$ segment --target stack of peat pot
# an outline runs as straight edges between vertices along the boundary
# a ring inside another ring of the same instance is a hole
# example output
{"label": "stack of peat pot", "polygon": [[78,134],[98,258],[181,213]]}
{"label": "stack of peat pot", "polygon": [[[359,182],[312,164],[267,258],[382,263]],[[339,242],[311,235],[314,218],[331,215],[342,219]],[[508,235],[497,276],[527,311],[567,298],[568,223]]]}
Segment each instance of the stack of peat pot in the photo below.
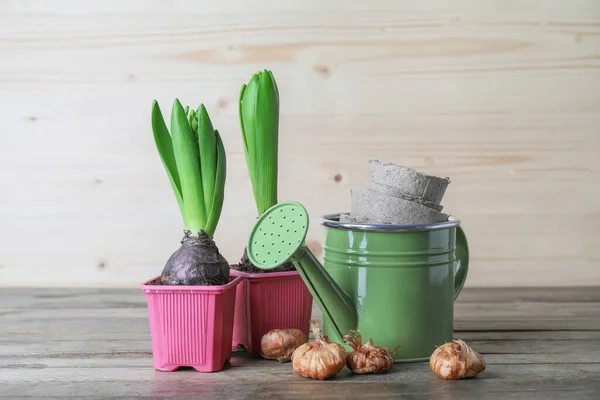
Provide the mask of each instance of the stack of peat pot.
{"label": "stack of peat pot", "polygon": [[449,178],[443,178],[427,175],[408,168],[389,163],[383,163],[372,159],[369,163],[369,181],[366,187],[352,190],[351,213],[340,215],[340,222],[363,224],[381,224],[416,225],[442,222],[448,220],[448,215],[441,212],[443,207],[440,203],[450,182]]}

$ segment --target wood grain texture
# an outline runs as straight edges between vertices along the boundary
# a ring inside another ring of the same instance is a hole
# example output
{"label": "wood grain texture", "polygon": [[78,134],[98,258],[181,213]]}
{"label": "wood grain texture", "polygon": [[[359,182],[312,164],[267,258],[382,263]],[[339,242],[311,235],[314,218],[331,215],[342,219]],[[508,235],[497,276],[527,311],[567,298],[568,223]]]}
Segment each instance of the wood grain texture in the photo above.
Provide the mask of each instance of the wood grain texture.
{"label": "wood grain texture", "polygon": [[241,1],[106,1],[100,2],[15,0],[0,3],[0,234],[0,286],[136,285],[158,273],[181,238],[181,217],[153,143],[150,127],[150,104],[155,97],[167,112],[174,97],[191,104],[205,103],[228,151],[228,172],[223,216],[215,236],[221,250],[232,264],[238,261],[256,213],[244,160],[236,104],[240,86],[258,69],[272,69],[281,91],[280,200],[300,200],[310,212],[309,244],[321,258],[323,232],[318,222],[321,215],[349,210],[351,188],[365,184],[368,159],[376,158],[451,178],[443,210],[461,219],[470,241],[472,263],[466,286],[559,286],[600,284],[599,234],[600,216],[600,3],[592,0],[503,2],[493,0],[344,2],[340,0],[291,2]]}
{"label": "wood grain texture", "polygon": [[[250,356],[244,352],[235,352],[229,366],[220,373],[202,374],[186,368],[169,374],[153,370],[145,300],[142,291],[111,289],[35,289],[5,288],[0,293],[0,398],[162,398],[293,399],[330,399],[462,398],[469,399],[505,398],[558,399],[563,398],[596,399],[600,386],[600,326],[598,322],[600,310],[600,287],[578,288],[465,289],[455,306],[455,337],[464,339],[486,358],[487,369],[475,379],[466,381],[444,381],[431,374],[427,363],[396,364],[388,374],[354,376],[346,368],[332,380],[321,382],[308,380],[295,375],[289,363],[283,364]],[[314,307],[313,318],[320,320],[320,311]]]}

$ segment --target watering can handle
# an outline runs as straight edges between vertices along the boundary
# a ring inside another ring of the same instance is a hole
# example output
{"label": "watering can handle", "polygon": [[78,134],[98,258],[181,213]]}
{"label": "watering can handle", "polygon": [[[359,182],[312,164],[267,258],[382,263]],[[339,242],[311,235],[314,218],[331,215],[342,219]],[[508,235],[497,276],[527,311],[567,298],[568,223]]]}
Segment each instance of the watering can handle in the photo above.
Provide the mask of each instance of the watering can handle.
{"label": "watering can handle", "polygon": [[454,299],[456,299],[460,293],[464,285],[467,275],[469,263],[469,252],[467,239],[462,227],[458,226],[457,228],[456,237],[454,281]]}

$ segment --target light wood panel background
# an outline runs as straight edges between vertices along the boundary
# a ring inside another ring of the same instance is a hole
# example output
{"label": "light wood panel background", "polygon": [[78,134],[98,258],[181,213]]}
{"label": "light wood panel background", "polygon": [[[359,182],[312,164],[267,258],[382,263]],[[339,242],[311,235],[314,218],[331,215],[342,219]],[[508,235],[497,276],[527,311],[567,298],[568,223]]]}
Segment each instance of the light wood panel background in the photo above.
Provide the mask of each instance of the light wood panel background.
{"label": "light wood panel background", "polygon": [[0,1],[0,285],[136,285],[157,273],[179,242],[182,227],[176,203],[153,143],[149,116],[152,99],[157,98],[167,112],[174,97],[195,105],[204,102],[223,137],[229,158],[225,208],[216,239],[230,263],[238,260],[256,214],[245,166],[237,117],[237,98],[240,86],[258,69],[270,68],[278,80],[281,96],[280,199],[302,201],[311,213],[310,246],[321,256],[323,232],[318,223],[322,214],[349,210],[349,189],[365,184],[368,158],[394,162],[434,174],[452,177],[444,202],[445,210],[461,219],[470,241],[472,260],[467,286],[600,285],[600,2],[592,0],[349,1],[333,0],[271,1],[68,1],[22,1]]}

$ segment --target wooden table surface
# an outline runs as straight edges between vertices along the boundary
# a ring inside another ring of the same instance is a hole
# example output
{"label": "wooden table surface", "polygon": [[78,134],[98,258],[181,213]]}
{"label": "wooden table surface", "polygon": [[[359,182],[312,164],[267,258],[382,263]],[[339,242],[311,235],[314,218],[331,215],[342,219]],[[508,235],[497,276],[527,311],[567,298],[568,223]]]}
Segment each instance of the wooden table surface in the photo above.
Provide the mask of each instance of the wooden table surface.
{"label": "wooden table surface", "polygon": [[355,399],[430,398],[442,399],[457,398],[540,398],[600,399],[600,288],[524,289],[466,289],[457,301],[455,309],[455,337],[463,339],[484,356],[488,364],[487,370],[473,380],[444,381],[431,374],[427,363],[395,365],[390,374],[354,376],[345,368],[336,378],[323,382],[308,380],[294,374],[290,363],[283,364],[251,357],[246,353],[236,352],[227,368],[219,373],[203,374],[190,369],[167,373],[153,370],[145,298],[140,290],[92,289],[4,289],[0,290],[0,398],[163,398],[282,399],[286,398],[309,399],[334,398]]}

